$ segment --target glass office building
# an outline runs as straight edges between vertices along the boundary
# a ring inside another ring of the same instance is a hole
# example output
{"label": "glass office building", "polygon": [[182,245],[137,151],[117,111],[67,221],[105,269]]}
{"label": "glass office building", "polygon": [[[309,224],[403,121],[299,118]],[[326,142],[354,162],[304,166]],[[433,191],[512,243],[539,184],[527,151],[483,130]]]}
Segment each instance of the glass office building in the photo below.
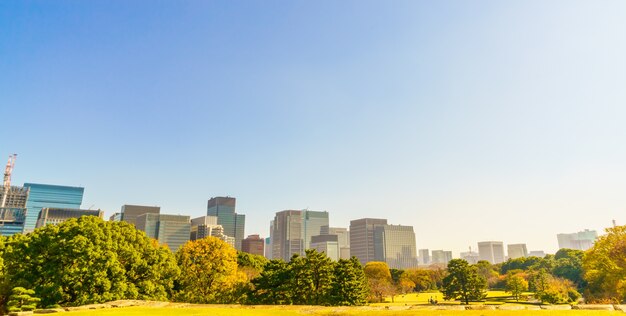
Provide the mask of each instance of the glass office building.
{"label": "glass office building", "polygon": [[25,183],[24,187],[29,188],[29,193],[26,205],[26,213],[23,232],[27,233],[31,232],[35,229],[40,212],[44,208],[60,208],[79,209],[82,203],[84,191],[84,187],[76,187],[30,183]]}
{"label": "glass office building", "polygon": [[23,208],[10,208],[0,208],[0,236],[10,236],[19,233],[23,232],[25,217],[26,210]]}
{"label": "glass office building", "polygon": [[213,216],[217,217],[217,223],[223,227],[225,235],[235,238],[235,247],[238,251],[242,249],[242,240],[244,239],[245,221],[245,214],[236,214],[236,199],[232,197],[213,197],[208,201],[207,210],[207,216]]}
{"label": "glass office building", "polygon": [[147,236],[158,240],[160,244],[167,245],[172,252],[176,252],[180,247],[190,239],[190,217],[182,215],[173,215],[149,213],[138,216],[135,220],[136,228],[145,232]]}

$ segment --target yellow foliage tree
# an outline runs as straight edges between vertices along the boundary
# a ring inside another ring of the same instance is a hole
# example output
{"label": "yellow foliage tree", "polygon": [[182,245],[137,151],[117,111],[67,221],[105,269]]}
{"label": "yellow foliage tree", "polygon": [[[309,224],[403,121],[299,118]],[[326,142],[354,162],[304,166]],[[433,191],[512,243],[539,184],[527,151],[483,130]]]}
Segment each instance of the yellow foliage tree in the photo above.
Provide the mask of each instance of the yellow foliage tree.
{"label": "yellow foliage tree", "polygon": [[235,293],[246,278],[244,273],[238,270],[236,250],[230,245],[215,237],[206,238],[187,242],[176,252],[176,257],[181,270],[179,281],[180,288],[176,296],[177,300],[193,303],[232,303],[238,300]]}
{"label": "yellow foliage tree", "polygon": [[626,301],[626,226],[618,226],[616,227],[607,229],[607,234],[599,237],[592,248],[585,253],[583,260],[584,277],[588,283],[586,296],[590,301],[603,302],[622,303]]}

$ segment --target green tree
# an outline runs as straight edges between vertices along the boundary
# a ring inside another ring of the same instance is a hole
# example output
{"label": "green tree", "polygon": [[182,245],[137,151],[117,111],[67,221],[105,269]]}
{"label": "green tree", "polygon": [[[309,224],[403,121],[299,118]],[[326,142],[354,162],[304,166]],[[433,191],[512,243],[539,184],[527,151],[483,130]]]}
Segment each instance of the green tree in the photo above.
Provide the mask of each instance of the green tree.
{"label": "green tree", "polygon": [[554,256],[555,260],[551,271],[554,276],[570,280],[580,289],[583,289],[586,285],[583,276],[583,270],[582,263],[584,252],[579,250],[569,249],[560,249]]}
{"label": "green tree", "polygon": [[352,257],[350,260],[340,259],[335,266],[334,276],[335,276],[331,291],[331,299],[330,303],[333,305],[348,306],[358,306],[366,304],[369,291],[367,279],[363,269],[359,261],[356,257]]}
{"label": "green tree", "polygon": [[33,296],[35,293],[35,291],[21,287],[16,287],[12,289],[7,305],[9,313],[10,312],[31,311],[36,309],[37,303],[41,301],[39,298]]}
{"label": "green tree", "polygon": [[528,290],[528,281],[523,277],[521,273],[509,273],[506,278],[506,291],[511,293],[516,300],[519,301],[520,295],[524,292]]}
{"label": "green tree", "polygon": [[584,277],[588,284],[586,297],[591,301],[601,301],[617,303],[622,303],[626,302],[626,226],[617,226],[606,230],[607,234],[599,237],[596,241],[593,247],[586,252],[583,259]]}
{"label": "green tree", "polygon": [[445,300],[454,299],[459,299],[465,302],[465,304],[469,304],[469,301],[475,301],[483,299],[486,295],[486,280],[478,274],[478,270],[476,266],[470,266],[464,259],[453,259],[448,264],[448,274],[443,281],[443,292]]}
{"label": "green tree", "polygon": [[293,294],[292,298],[294,304],[299,304],[318,305],[328,300],[328,296],[333,282],[334,274],[334,265],[331,259],[323,253],[318,252],[314,249],[307,249],[305,257],[294,255],[289,264],[292,275],[291,277]]}
{"label": "green tree", "polygon": [[179,279],[179,289],[175,299],[186,302],[195,303],[231,303],[237,299],[232,293],[238,289],[238,284],[245,281],[245,276],[237,268],[237,253],[235,249],[225,242],[215,237],[208,237],[201,239],[187,242],[177,251],[176,256],[178,263],[181,268],[181,275]]}
{"label": "green tree", "polygon": [[434,284],[433,277],[433,271],[424,269],[406,269],[404,273],[401,278],[406,278],[412,281],[414,285],[413,290],[419,292],[428,290],[433,288]]}
{"label": "green tree", "polygon": [[493,287],[498,284],[500,275],[498,272],[499,270],[497,266],[493,265],[489,262],[484,260],[479,260],[475,265],[477,272],[482,278],[486,280],[489,287]]}
{"label": "green tree", "polygon": [[370,291],[370,297],[380,302],[384,301],[384,297],[388,295],[393,295],[395,290],[392,283],[392,279],[389,267],[386,262],[368,262],[364,268],[364,272],[367,279]]}
{"label": "green tree", "polygon": [[275,259],[269,261],[264,267],[260,275],[252,280],[253,288],[252,293],[251,302],[257,304],[267,304],[288,305],[292,304],[291,277],[291,273],[289,265],[282,260]]}
{"label": "green tree", "polygon": [[93,216],[85,216],[78,219],[71,219],[58,225],[48,225],[27,235],[19,234],[11,236],[3,256],[5,265],[5,281],[9,284],[34,290],[37,295],[42,298],[42,306],[57,305],[81,305],[121,299],[144,299],[167,300],[172,291],[173,283],[179,272],[173,254],[165,248],[160,246],[130,224],[122,222],[107,222]]}

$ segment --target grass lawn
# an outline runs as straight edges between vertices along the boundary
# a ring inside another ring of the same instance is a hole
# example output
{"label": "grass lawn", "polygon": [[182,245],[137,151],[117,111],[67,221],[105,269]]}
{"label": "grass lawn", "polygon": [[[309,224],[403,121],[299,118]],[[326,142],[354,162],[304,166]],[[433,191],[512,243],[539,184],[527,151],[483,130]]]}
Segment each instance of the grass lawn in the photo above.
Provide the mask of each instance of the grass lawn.
{"label": "grass lawn", "polygon": [[585,315],[594,316],[623,314],[623,312],[597,311],[580,311],[576,310],[560,311],[550,311],[546,310],[532,311],[527,310],[519,311],[482,310],[466,311],[451,311],[417,310],[396,311],[392,310],[368,310],[364,308],[313,307],[305,306],[286,306],[270,307],[266,306],[244,307],[209,307],[178,308],[174,307],[133,307],[78,311],[62,313],[69,316],[122,315],[136,316],[140,315],[155,316],[175,315],[180,316],[198,316],[202,315],[211,316],[288,316],[292,315],[329,316],[384,316],[423,315],[427,316],[446,315],[488,316],[492,315],[496,316],[511,315],[521,316],[526,315],[553,316],[568,315],[566,316]]}
{"label": "grass lawn", "polygon": [[[393,302],[390,297],[386,298],[385,302],[372,304],[372,306],[392,306],[415,305],[429,305],[429,299],[431,298],[438,301],[439,304],[452,305],[460,304],[462,302],[456,301],[445,301],[443,298],[443,294],[439,292],[435,292],[431,293],[412,293],[404,295],[398,295],[394,297]],[[529,304],[521,300],[518,302],[513,299],[510,293],[502,291],[487,291],[487,300],[483,303],[477,303],[475,304],[498,305],[506,303],[517,304]],[[524,295],[530,295],[534,293],[524,293]]]}

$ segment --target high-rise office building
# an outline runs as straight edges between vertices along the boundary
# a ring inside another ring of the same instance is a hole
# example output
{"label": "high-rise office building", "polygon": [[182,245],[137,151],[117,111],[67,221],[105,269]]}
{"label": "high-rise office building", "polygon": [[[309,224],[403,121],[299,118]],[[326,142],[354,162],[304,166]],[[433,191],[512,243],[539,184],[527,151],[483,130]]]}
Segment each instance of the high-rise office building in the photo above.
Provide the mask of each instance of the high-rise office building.
{"label": "high-rise office building", "polygon": [[323,226],[321,229],[321,235],[336,235],[339,247],[339,259],[350,259],[350,251],[349,236],[349,232],[347,228],[333,227]]}
{"label": "high-rise office building", "polygon": [[242,241],[242,251],[248,253],[263,256],[264,252],[265,240],[262,238],[257,234],[253,235],[250,235]]}
{"label": "high-rise office building", "polygon": [[413,268],[417,267],[417,260],[415,234],[412,226],[394,225],[379,225],[374,228],[374,238],[375,260],[386,262],[390,268],[401,269]]}
{"label": "high-rise office building", "polygon": [[448,264],[448,262],[452,260],[452,253],[451,251],[437,250],[433,250],[432,252],[431,263],[434,264]]}
{"label": "high-rise office building", "polygon": [[266,237],[265,240],[265,245],[264,254],[265,258],[272,260],[272,255],[271,238],[270,237]]}
{"label": "high-rise office building", "polygon": [[100,210],[86,210],[78,209],[56,208],[43,208],[40,212],[39,216],[37,221],[36,228],[42,227],[48,224],[56,225],[66,221],[71,218],[79,218],[82,216],[95,216],[103,219],[104,215],[104,212]]}
{"label": "high-rise office building", "polygon": [[351,256],[356,256],[362,265],[364,265],[368,262],[376,260],[375,255],[374,233],[377,226],[387,225],[387,219],[362,218],[360,219],[350,221],[349,235],[350,251]]}
{"label": "high-rise office building", "polygon": [[[29,193],[29,187],[10,186],[5,190],[5,186],[0,186],[0,201],[4,200],[5,203],[4,208],[10,208],[25,209]],[[6,192],[6,198],[4,197]]]}
{"label": "high-rise office building", "polygon": [[470,251],[466,252],[461,252],[460,254],[460,258],[465,260],[470,264],[476,264],[480,259],[479,255],[477,252],[471,251],[471,248]]}
{"label": "high-rise office building", "polygon": [[332,260],[337,261],[340,259],[340,251],[338,239],[338,235],[320,235],[316,236],[312,236],[311,240],[311,244],[310,248],[315,249],[319,252],[322,252],[326,254],[326,256]]}
{"label": "high-rise office building", "polygon": [[499,241],[487,241],[483,242],[478,242],[478,249],[480,260],[484,260],[489,262],[493,264],[504,262],[504,251],[503,242]]}
{"label": "high-rise office building", "polygon": [[180,246],[189,241],[190,235],[190,217],[181,215],[172,215],[149,213],[145,213],[135,218],[136,228],[145,232],[147,236],[158,240],[159,243],[167,245],[172,252],[176,252]]}
{"label": "high-rise office building", "polygon": [[584,231],[568,234],[558,234],[557,237],[558,241],[559,249],[563,249],[563,248],[580,250],[584,251],[592,247],[594,243],[598,236],[596,230],[591,230],[585,229]]}
{"label": "high-rise office building", "polygon": [[515,259],[523,257],[527,257],[528,255],[526,244],[508,244],[507,247],[508,258],[511,259]]}
{"label": "high-rise office building", "polygon": [[121,210],[119,218],[114,215],[113,220],[118,218],[122,221],[124,221],[137,226],[136,219],[140,216],[144,214],[160,214],[160,207],[158,206],[129,205],[128,204],[121,206]]}
{"label": "high-rise office building", "polygon": [[429,249],[420,249],[419,248],[418,253],[419,264],[424,265],[429,265],[431,262],[430,257],[430,253]]}
{"label": "high-rise office building", "polygon": [[316,236],[321,234],[322,226],[328,226],[328,212],[313,211],[307,210],[288,210],[277,212],[273,221],[271,233],[272,259],[282,259],[288,262],[293,254],[304,255],[306,249],[310,248],[311,237]]}
{"label": "high-rise office building", "polygon": [[241,250],[241,243],[244,238],[245,224],[245,214],[236,214],[236,199],[232,197],[214,197],[208,200],[207,209],[207,216],[217,216],[217,223],[224,228],[224,232],[227,236],[235,238],[235,247],[237,250]]}
{"label": "high-rise office building", "polygon": [[217,217],[213,216],[202,216],[197,218],[191,219],[190,224],[191,224],[190,233],[190,240],[196,240],[208,237],[210,236],[215,237],[227,243],[233,247],[235,247],[235,238],[228,236],[224,234],[224,230],[222,226],[217,224]]}
{"label": "high-rise office building", "polygon": [[59,208],[80,209],[82,202],[84,191],[84,187],[76,187],[30,183],[25,183],[24,186],[29,189],[28,198],[26,204],[26,214],[24,226],[24,233],[32,232],[36,227],[40,212],[44,208]]}

